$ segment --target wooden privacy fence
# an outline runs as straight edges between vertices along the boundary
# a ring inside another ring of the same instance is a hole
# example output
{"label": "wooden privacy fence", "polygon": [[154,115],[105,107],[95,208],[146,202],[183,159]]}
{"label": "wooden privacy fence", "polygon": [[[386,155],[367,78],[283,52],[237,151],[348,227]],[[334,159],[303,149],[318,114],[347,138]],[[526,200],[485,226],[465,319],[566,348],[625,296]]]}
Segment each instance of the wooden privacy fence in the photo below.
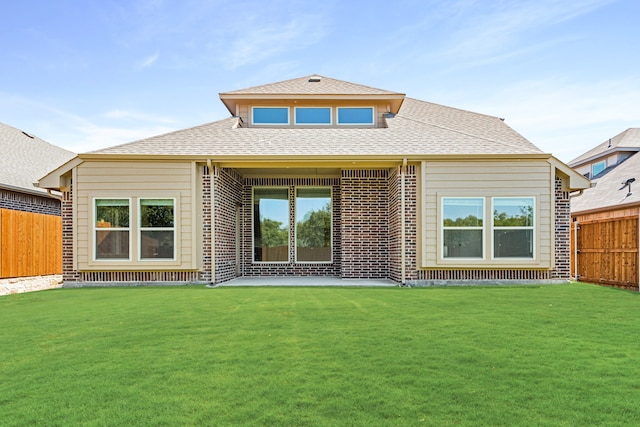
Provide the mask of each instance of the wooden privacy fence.
{"label": "wooden privacy fence", "polygon": [[62,220],[59,216],[0,209],[0,278],[23,277],[57,274],[62,274]]}
{"label": "wooden privacy fence", "polygon": [[572,238],[572,270],[579,280],[594,283],[601,283],[626,288],[638,289],[639,269],[639,253],[638,216],[628,217],[607,218],[582,221],[573,223]]}

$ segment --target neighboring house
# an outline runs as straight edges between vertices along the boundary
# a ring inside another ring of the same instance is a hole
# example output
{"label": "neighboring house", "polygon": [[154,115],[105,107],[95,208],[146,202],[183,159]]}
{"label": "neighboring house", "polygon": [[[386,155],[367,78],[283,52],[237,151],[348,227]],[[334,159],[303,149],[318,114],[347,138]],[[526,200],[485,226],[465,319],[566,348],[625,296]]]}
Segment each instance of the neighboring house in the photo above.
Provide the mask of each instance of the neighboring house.
{"label": "neighboring house", "polygon": [[32,184],[53,168],[72,159],[76,154],[50,144],[34,136],[7,125],[0,123],[0,149],[2,153],[0,157],[0,295],[27,290],[47,287],[51,280],[40,276],[58,275],[61,280],[62,268],[61,241],[61,197],[36,187]]}
{"label": "neighboring house", "polygon": [[568,163],[579,172],[591,178],[596,186],[584,191],[583,195],[573,200],[571,208],[574,232],[573,236],[577,243],[574,247],[572,264],[574,275],[581,280],[627,288],[637,289],[639,285],[640,268],[639,251],[640,175],[640,128],[631,128],[608,140]]}
{"label": "neighboring house", "polygon": [[221,283],[240,276],[322,276],[390,279],[402,284],[421,285],[464,283],[566,281],[570,278],[569,193],[589,187],[590,181],[550,155],[543,152],[497,118],[409,98],[402,94],[320,76],[310,76],[219,94],[232,116],[223,120],[81,155],[41,179],[39,187],[63,191],[64,245],[64,284],[81,286],[109,282]]}

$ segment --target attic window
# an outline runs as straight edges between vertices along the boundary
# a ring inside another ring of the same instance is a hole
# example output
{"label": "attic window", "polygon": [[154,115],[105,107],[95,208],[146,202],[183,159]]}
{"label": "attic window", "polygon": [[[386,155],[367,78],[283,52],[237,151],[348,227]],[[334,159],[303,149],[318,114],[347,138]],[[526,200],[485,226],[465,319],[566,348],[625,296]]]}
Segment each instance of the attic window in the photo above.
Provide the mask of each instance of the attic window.
{"label": "attic window", "polygon": [[321,81],[321,77],[319,76],[314,76],[309,78],[308,82],[316,83]]}
{"label": "attic window", "polygon": [[262,125],[289,125],[289,107],[252,107],[252,123]]}
{"label": "attic window", "polygon": [[337,112],[337,120],[339,125],[374,125],[374,120],[373,107],[338,107]]}
{"label": "attic window", "polygon": [[295,124],[298,125],[331,125],[331,107],[296,107],[294,111],[295,111]]}

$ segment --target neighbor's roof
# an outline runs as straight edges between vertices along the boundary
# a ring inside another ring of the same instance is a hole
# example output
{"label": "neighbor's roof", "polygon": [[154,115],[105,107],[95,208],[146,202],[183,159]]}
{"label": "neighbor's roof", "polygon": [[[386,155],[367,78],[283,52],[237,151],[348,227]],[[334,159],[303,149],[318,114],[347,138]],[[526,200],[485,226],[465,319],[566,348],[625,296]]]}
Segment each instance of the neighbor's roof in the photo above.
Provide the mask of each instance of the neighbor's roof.
{"label": "neighbor's roof", "polygon": [[[640,154],[636,153],[599,178],[592,180],[596,185],[592,188],[585,190],[581,196],[572,199],[571,204],[571,209],[572,213],[608,208],[617,208],[629,204],[640,203]],[[623,184],[633,177],[635,180],[631,185],[631,194],[628,196],[629,188]]]}
{"label": "neighbor's roof", "polygon": [[499,118],[408,98],[406,97],[398,114],[386,119],[387,128],[254,128],[235,127],[239,119],[233,117],[211,123],[93,152],[87,154],[114,155],[173,155],[235,158],[264,157],[288,159],[306,157],[323,156],[336,158],[354,156],[393,156],[458,155],[515,155],[544,154],[541,150],[508,126]]}
{"label": "neighbor's roof", "polygon": [[568,164],[573,167],[586,163],[608,154],[618,151],[640,151],[640,128],[630,128],[610,139],[605,141],[597,146],[578,157],[570,161]]}
{"label": "neighbor's roof", "polygon": [[37,137],[5,124],[0,123],[0,150],[2,154],[0,158],[0,188],[37,194],[47,193],[44,189],[35,188],[33,183],[52,170],[74,157],[74,153],[53,145]]}

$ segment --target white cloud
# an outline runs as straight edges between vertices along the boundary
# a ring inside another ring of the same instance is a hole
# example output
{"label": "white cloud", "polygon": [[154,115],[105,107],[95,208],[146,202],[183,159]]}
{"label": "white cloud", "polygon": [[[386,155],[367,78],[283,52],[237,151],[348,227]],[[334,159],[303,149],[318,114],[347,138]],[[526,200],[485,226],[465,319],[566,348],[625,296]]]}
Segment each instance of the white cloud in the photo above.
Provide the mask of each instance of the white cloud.
{"label": "white cloud", "polygon": [[156,51],[156,53],[145,58],[139,61],[135,64],[135,68],[138,69],[142,69],[147,68],[151,66],[158,60],[160,55]]}

